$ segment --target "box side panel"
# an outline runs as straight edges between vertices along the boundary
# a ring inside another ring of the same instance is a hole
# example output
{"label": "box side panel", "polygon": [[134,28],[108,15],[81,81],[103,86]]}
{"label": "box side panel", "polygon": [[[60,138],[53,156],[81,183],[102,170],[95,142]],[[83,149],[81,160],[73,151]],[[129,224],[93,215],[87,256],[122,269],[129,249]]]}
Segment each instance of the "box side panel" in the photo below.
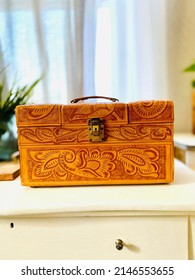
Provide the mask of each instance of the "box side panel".
{"label": "box side panel", "polygon": [[102,144],[84,145],[76,145],[78,146],[67,145],[58,147],[54,146],[20,146],[21,160],[21,179],[23,185],[32,186],[50,186],[87,185],[132,184],[145,184],[168,183],[173,180],[173,144],[168,143],[153,143],[153,145],[147,144],[128,144],[106,145]]}

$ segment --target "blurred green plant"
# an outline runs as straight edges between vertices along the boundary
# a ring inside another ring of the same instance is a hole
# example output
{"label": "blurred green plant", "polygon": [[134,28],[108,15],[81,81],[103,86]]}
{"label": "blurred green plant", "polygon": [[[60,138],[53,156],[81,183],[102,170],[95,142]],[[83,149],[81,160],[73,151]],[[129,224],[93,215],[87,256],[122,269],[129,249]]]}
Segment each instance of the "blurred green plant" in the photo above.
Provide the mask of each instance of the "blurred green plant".
{"label": "blurred green plant", "polygon": [[[8,124],[15,112],[15,108],[17,105],[21,105],[26,104],[30,97],[32,96],[33,90],[38,83],[39,83],[42,78],[41,76],[40,78],[36,79],[33,83],[29,85],[25,85],[21,87],[17,87],[17,89],[14,84],[11,88],[6,91],[6,86],[5,79],[3,79],[0,83],[0,136],[6,132],[8,128]],[[0,71],[1,73],[5,68]]]}
{"label": "blurred green plant", "polygon": [[[185,72],[195,72],[195,62],[191,64],[182,70]],[[193,80],[192,80],[191,84],[194,89],[195,87],[195,79]]]}

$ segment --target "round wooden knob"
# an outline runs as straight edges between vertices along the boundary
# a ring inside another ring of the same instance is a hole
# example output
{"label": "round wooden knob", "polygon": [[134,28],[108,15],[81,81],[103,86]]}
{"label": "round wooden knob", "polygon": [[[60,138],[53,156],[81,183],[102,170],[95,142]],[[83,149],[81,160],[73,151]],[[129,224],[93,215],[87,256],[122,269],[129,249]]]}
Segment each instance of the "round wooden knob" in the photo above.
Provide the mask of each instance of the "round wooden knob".
{"label": "round wooden knob", "polygon": [[118,250],[122,250],[123,248],[123,241],[121,239],[117,239],[115,242],[116,249]]}

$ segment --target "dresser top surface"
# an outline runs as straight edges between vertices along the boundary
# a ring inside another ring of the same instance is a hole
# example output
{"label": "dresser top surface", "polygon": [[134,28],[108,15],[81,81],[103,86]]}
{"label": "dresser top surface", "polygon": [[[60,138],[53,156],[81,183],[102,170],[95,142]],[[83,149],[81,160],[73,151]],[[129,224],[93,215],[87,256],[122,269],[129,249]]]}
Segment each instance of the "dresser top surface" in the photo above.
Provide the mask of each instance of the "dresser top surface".
{"label": "dresser top surface", "polygon": [[176,147],[180,147],[187,150],[195,150],[195,134],[189,133],[175,133],[174,136],[174,143]]}
{"label": "dresser top surface", "polygon": [[125,211],[135,212],[168,211],[195,211],[195,172],[176,159],[175,162],[175,178],[174,182],[170,184],[148,185],[134,185],[112,186],[64,187],[42,188],[33,188],[20,186],[20,177],[13,181],[0,181],[0,217],[14,216],[49,215],[54,215],[81,213],[89,214],[115,212],[121,213]]}

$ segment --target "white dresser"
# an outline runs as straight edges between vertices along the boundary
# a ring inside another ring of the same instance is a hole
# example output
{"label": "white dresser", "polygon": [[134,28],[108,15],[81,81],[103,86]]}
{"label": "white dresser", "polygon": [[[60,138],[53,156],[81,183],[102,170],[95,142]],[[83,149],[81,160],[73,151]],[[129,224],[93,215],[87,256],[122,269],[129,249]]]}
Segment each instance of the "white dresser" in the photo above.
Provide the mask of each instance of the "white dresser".
{"label": "white dresser", "polygon": [[195,134],[189,133],[175,133],[174,138],[175,156],[177,158],[183,162],[192,169],[195,170]]}
{"label": "white dresser", "polygon": [[176,159],[175,164],[175,182],[168,185],[155,185],[80,187],[36,188],[22,187],[19,180],[4,182],[0,182],[0,259],[110,259],[157,259],[182,260],[195,258],[195,173]]}

